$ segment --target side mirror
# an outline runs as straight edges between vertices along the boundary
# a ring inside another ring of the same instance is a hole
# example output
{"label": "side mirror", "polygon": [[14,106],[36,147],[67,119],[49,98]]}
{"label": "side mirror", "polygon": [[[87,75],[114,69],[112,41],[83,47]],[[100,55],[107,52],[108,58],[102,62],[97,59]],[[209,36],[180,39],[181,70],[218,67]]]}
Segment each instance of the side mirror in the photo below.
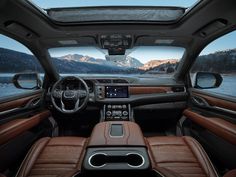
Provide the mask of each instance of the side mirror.
{"label": "side mirror", "polygon": [[218,88],[221,84],[223,80],[222,76],[221,75],[217,73],[203,72],[199,72],[196,74],[196,78],[194,87],[197,88],[203,89]]}
{"label": "side mirror", "polygon": [[42,82],[38,73],[18,73],[20,74],[15,74],[12,80],[12,81],[16,88],[32,90],[36,90],[41,88],[42,84]]}

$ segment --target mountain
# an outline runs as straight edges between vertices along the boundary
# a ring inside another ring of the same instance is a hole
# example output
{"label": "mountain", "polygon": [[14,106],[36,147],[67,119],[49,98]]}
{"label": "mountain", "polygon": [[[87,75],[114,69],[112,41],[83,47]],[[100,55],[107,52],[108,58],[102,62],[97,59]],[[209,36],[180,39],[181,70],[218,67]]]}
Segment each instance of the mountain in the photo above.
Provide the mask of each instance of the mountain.
{"label": "mountain", "polygon": [[144,65],[137,59],[129,56],[106,56],[106,64],[110,65],[114,65],[122,67],[138,68]]}
{"label": "mountain", "polygon": [[[114,56],[111,58],[115,59],[113,58],[117,57],[116,62],[115,62],[112,60],[99,59],[88,56],[85,56],[77,54],[70,54],[63,56],[58,58],[58,59],[72,61],[84,62],[96,64],[102,65],[113,66],[127,67],[138,68],[144,65],[138,60],[129,56],[125,57],[125,60],[120,60],[120,57],[122,56]],[[105,56],[108,57],[110,56]]]}
{"label": "mountain", "polygon": [[[141,74],[148,73],[152,74],[163,73],[169,73],[173,72],[178,64],[177,60],[172,59],[166,60],[151,60],[150,62],[143,64],[136,59],[131,57],[127,57],[123,60],[115,62],[113,60],[109,61],[101,59],[97,59],[87,56],[77,55],[69,55],[58,58],[52,58],[52,62],[55,67],[59,73],[89,73],[112,74]],[[223,73],[236,73],[236,49],[231,49],[233,50],[219,51],[211,54],[199,56],[190,72],[203,71]],[[0,48],[0,73],[15,73],[19,72],[30,71],[43,72],[43,69],[38,62],[38,60],[32,55],[24,53],[6,49]]]}
{"label": "mountain", "polygon": [[169,63],[167,64],[177,64],[178,60],[176,59],[167,59],[165,60],[152,60],[148,62],[141,67],[138,68],[144,70],[149,70],[153,68],[155,68],[161,65]]}
{"label": "mountain", "polygon": [[194,64],[192,69],[191,72],[202,71],[210,72],[223,73],[227,74],[228,73],[236,73],[236,48],[234,49],[233,49],[222,51],[217,51],[217,52],[205,55],[202,55],[197,58],[195,64]]}
{"label": "mountain", "polygon": [[3,73],[13,73],[25,71],[29,71],[43,72],[43,69],[36,58],[32,55],[7,49],[1,48],[0,49],[0,72]]}
{"label": "mountain", "polygon": [[96,59],[92,57],[88,56],[85,56],[77,54],[70,54],[60,57],[57,58],[61,60],[73,61],[82,62],[95,63],[100,64],[100,63],[102,59]]}
{"label": "mountain", "polygon": [[[123,74],[136,73],[140,73],[141,71],[137,69],[133,68],[124,68],[117,66],[102,65],[93,63],[88,63],[75,60],[82,57],[76,56],[77,58],[70,56],[69,58],[69,55],[67,59],[57,58],[52,58],[52,62],[56,68],[59,73],[97,73],[106,74],[104,73],[111,74],[118,74],[125,73]],[[37,72],[42,73],[43,69],[36,58],[32,55],[7,49],[1,48],[0,49],[0,73],[9,73],[26,72],[24,71],[33,72]]]}
{"label": "mountain", "polygon": [[126,58],[124,62],[119,64],[121,65],[119,66],[128,67],[139,68],[143,66],[144,64],[139,61],[138,59],[128,56],[126,56]]}
{"label": "mountain", "polygon": [[79,61],[83,56],[84,55],[73,54],[69,54],[61,57],[58,57],[58,59],[72,61]]}

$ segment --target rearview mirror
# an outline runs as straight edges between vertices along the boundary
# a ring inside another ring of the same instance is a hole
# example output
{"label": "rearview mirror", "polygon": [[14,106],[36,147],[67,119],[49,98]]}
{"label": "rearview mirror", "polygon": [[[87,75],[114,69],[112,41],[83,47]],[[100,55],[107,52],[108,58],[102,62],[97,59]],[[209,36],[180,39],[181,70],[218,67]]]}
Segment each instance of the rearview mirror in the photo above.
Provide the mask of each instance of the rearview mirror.
{"label": "rearview mirror", "polygon": [[41,88],[42,84],[40,77],[38,73],[18,73],[20,74],[15,74],[12,80],[12,81],[16,88],[32,90],[36,90]]}
{"label": "rearview mirror", "polygon": [[196,75],[195,86],[193,87],[197,88],[204,89],[216,88],[220,86],[223,80],[223,79],[221,75],[217,73],[203,72],[198,72]]}

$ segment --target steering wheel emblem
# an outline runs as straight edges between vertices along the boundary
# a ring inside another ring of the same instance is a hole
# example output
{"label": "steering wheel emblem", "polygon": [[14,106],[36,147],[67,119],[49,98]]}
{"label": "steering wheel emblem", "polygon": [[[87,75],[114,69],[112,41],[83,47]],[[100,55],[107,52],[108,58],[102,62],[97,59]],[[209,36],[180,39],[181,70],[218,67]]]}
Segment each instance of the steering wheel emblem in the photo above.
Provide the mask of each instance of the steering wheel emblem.
{"label": "steering wheel emblem", "polygon": [[64,90],[64,95],[63,95],[65,99],[70,99],[75,98],[76,94],[75,91],[66,90],[65,92]]}

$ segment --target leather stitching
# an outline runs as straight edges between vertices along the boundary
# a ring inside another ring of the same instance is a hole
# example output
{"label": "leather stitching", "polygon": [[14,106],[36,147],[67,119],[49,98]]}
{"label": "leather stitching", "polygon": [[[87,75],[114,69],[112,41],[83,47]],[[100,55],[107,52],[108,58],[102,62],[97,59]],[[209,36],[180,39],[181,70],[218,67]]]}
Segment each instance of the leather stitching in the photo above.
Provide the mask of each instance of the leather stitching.
{"label": "leather stitching", "polygon": [[[192,150],[190,147],[190,145],[188,143],[185,138],[187,137],[183,137],[184,140],[186,144],[196,159],[199,159],[196,155]],[[204,157],[203,156],[201,152],[201,150],[199,150],[198,145],[194,146],[197,148],[199,153],[200,153],[203,160],[204,160],[205,164],[207,164]],[[207,172],[204,170],[205,174],[206,176],[206,173],[208,177],[210,173],[208,168],[207,167],[208,172]],[[204,169],[203,167],[201,163],[198,163],[199,167],[200,165],[202,170]],[[190,139],[189,139],[190,141],[192,140]]]}
{"label": "leather stitching", "polygon": [[32,154],[35,150],[36,148],[37,150],[38,145],[47,140],[48,142],[49,140],[48,138],[44,138],[42,139],[41,139],[32,146],[30,150],[27,154],[22,163],[16,175],[17,177],[19,174],[23,174],[20,176],[25,176],[26,170],[26,169],[31,158],[33,154]]}
{"label": "leather stitching", "polygon": [[[203,159],[206,164],[206,166],[210,167],[208,166],[210,165],[214,172],[216,176],[218,176],[217,172],[216,172],[214,167],[209,158],[206,152],[205,151],[197,141],[191,138],[191,140],[196,146],[199,150],[199,151],[201,154]],[[209,173],[210,175],[209,169],[210,168],[207,168]]]}

